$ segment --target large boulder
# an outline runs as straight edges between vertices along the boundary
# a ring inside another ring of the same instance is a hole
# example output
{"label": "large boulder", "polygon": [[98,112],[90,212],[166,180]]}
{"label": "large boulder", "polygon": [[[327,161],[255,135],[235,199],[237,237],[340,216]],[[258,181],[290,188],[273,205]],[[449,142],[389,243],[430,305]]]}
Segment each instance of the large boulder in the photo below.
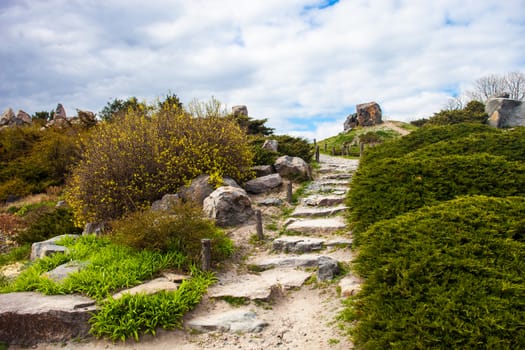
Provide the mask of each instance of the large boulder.
{"label": "large boulder", "polygon": [[246,191],[240,188],[231,186],[223,186],[215,190],[204,200],[203,209],[207,216],[215,220],[218,226],[224,227],[237,225],[245,222],[252,218],[254,214],[254,212],[251,206],[251,201],[246,192]]}
{"label": "large boulder", "polygon": [[0,126],[20,126],[24,125],[31,124],[32,120],[30,115],[23,111],[19,110],[16,115],[12,109],[13,108],[9,108],[4,111],[0,117]]}
{"label": "large boulder", "polygon": [[4,126],[11,125],[13,121],[15,118],[15,114],[12,108],[7,108],[2,114],[0,117],[0,126]]}
{"label": "large boulder", "polygon": [[498,128],[504,128],[520,126],[525,126],[525,105],[522,101],[499,97],[495,97],[488,100],[485,107],[485,112],[489,115],[488,123],[490,126]]}
{"label": "large boulder", "polygon": [[30,260],[34,260],[38,258],[41,258],[52,255],[56,253],[66,253],[68,248],[61,246],[55,243],[65,237],[78,237],[78,235],[71,235],[65,234],[67,235],[62,235],[54,237],[45,241],[40,242],[36,242],[32,244],[31,249]]}
{"label": "large boulder", "polygon": [[18,110],[15,121],[16,125],[32,124],[32,119],[30,115],[29,114],[22,110]]}
{"label": "large boulder", "polygon": [[179,202],[181,198],[178,194],[166,194],[159,200],[153,202],[151,206],[151,210],[154,211],[168,211]]}
{"label": "large boulder", "polygon": [[44,342],[61,342],[85,337],[89,335],[90,325],[88,321],[96,310],[95,301],[84,296],[70,295],[59,295],[47,296],[32,292],[2,294],[0,301],[0,342],[15,345],[29,346]]}
{"label": "large boulder", "polygon": [[274,167],[281,177],[282,177],[294,180],[312,180],[311,167],[301,158],[297,157],[285,156],[280,156],[275,162]]}
{"label": "large boulder", "polygon": [[65,109],[61,103],[58,103],[55,111],[53,119],[67,119],[67,117]]}
{"label": "large boulder", "polygon": [[247,192],[257,194],[267,192],[273,189],[281,186],[283,182],[282,177],[278,174],[271,174],[265,176],[256,178],[249,181],[245,183],[245,188]]}
{"label": "large boulder", "polygon": [[93,112],[89,111],[79,110],[77,108],[77,114],[79,119],[82,126],[88,128],[93,126],[97,124],[96,116]]}
{"label": "large boulder", "polygon": [[344,132],[348,131],[355,127],[360,126],[372,126],[377,125],[382,123],[382,111],[379,105],[375,102],[369,102],[356,105],[356,113],[349,115],[346,119],[344,123]]}
{"label": "large boulder", "polygon": [[275,172],[273,166],[271,165],[257,165],[259,166],[255,166],[251,169],[255,172],[256,177],[260,177],[272,174]]}
{"label": "large boulder", "polygon": [[[193,201],[198,204],[202,205],[205,198],[209,196],[216,188],[210,184],[210,176],[206,174],[202,174],[197,177],[191,181],[190,185],[181,189],[178,194],[183,201]],[[232,178],[228,177],[223,177],[223,185],[241,188]]]}
{"label": "large boulder", "polygon": [[247,106],[243,105],[232,106],[232,114],[236,116],[245,115],[243,116],[248,116],[248,113]]}

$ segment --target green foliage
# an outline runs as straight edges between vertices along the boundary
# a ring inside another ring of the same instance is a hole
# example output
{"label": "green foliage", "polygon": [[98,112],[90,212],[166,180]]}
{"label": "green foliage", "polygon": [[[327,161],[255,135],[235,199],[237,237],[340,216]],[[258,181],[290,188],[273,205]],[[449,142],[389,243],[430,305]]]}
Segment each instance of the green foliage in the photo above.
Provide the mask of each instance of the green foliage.
{"label": "green foliage", "polygon": [[434,158],[410,156],[394,159],[388,158],[361,166],[353,178],[352,189],[349,193],[347,203],[350,208],[351,220],[354,226],[354,236],[358,241],[360,232],[376,221],[392,218],[398,215],[427,205],[431,205],[463,195],[483,194],[500,197],[525,194],[525,164],[521,162],[512,162],[498,156],[494,156],[484,153],[467,155],[453,155]]}
{"label": "green foliage", "polygon": [[212,275],[203,273],[194,273],[190,280],[183,281],[177,291],[171,292],[162,292],[151,295],[138,294],[134,295],[125,294],[119,299],[109,299],[104,302],[100,311],[90,319],[91,333],[97,337],[105,337],[114,341],[120,340],[124,341],[129,338],[139,341],[140,334],[150,334],[155,335],[158,328],[169,329],[182,328],[182,316],[197,305],[210,284],[214,282]]}
{"label": "green foliage", "polygon": [[30,244],[26,244],[18,247],[15,247],[8,252],[3,254],[0,254],[0,267],[20,261],[23,261],[28,259],[30,254],[31,249],[31,245]]}
{"label": "green foliage", "polygon": [[245,135],[233,121],[219,117],[194,118],[178,108],[160,110],[148,118],[139,113],[128,113],[121,118],[118,123],[106,123],[97,127],[95,131],[82,141],[84,151],[82,159],[74,170],[66,196],[69,204],[73,207],[79,225],[90,221],[94,222],[105,221],[118,218],[127,213],[140,210],[167,193],[175,193],[182,186],[198,175],[206,173],[217,179],[229,176],[240,182],[251,177],[252,155]]}
{"label": "green foliage", "polygon": [[[137,115],[147,116],[148,112],[151,108],[149,108],[145,102],[139,102],[137,98],[133,96],[134,97],[130,97],[126,100],[116,98],[112,101],[108,102],[104,108],[98,113],[98,114],[102,121],[111,122],[123,118],[126,114],[130,113],[139,114]],[[170,102],[170,95],[167,102]]]}
{"label": "green foliage", "polygon": [[[254,156],[254,165],[269,165],[274,164],[276,159],[280,156],[285,155],[301,158],[307,162],[311,162],[313,155],[313,151],[311,146],[306,139],[299,137],[294,137],[287,135],[273,135],[269,137],[253,136],[250,139],[251,150]],[[277,140],[278,144],[278,151],[276,152],[262,148],[265,141],[270,139],[273,140]]]}
{"label": "green foliage", "polygon": [[57,208],[52,211],[45,211],[39,213],[29,220],[30,224],[28,228],[17,235],[16,241],[21,244],[43,241],[52,237],[67,234],[79,234],[83,231],[74,225],[73,214],[71,209],[63,208]]}
{"label": "green foliage", "polygon": [[231,115],[230,117],[237,123],[238,123],[242,130],[243,130],[249,135],[256,135],[265,136],[272,135],[275,129],[265,126],[267,119],[255,119],[248,116],[242,115]]}
{"label": "green foliage", "polygon": [[117,242],[125,244],[138,249],[145,249],[163,252],[177,251],[197,261],[200,257],[201,239],[205,238],[212,239],[212,255],[214,259],[219,260],[225,259],[232,254],[232,244],[223,231],[216,227],[212,221],[204,217],[202,209],[192,202],[175,204],[169,212],[153,211],[148,210],[132,213],[122,219],[112,222],[114,238]]}
{"label": "green foliage", "polygon": [[[355,157],[360,155],[360,150],[359,143],[363,142],[367,144],[380,144],[389,140],[396,139],[401,135],[397,132],[390,129],[382,129],[378,127],[358,127],[346,132],[342,132],[337,135],[318,142],[321,152],[331,154],[333,154],[334,150],[336,155],[341,155],[343,149],[348,149],[348,155]],[[404,124],[400,124],[400,128],[406,125]]]}
{"label": "green foliage", "polygon": [[350,330],[359,349],[525,349],[525,278],[523,274],[525,267],[525,197],[494,198],[481,196],[460,198],[399,216],[391,220],[378,222],[361,235],[359,253],[354,261],[354,269],[367,280],[358,296],[348,301],[348,307],[342,315],[343,319],[352,323]]}
{"label": "green foliage", "polygon": [[431,125],[443,125],[463,123],[479,123],[483,124],[487,122],[488,116],[484,110],[484,103],[477,101],[470,101],[463,109],[451,110],[443,110],[435,114],[429,118],[426,124]]}

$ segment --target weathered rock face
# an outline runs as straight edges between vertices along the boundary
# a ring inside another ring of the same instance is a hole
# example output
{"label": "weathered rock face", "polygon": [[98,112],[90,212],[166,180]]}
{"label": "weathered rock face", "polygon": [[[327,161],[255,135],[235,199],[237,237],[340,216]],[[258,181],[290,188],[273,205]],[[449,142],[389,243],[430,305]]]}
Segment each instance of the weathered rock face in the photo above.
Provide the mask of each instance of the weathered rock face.
{"label": "weathered rock face", "polygon": [[280,156],[276,161],[274,165],[276,170],[282,177],[290,179],[305,180],[312,180],[311,167],[301,158],[297,157],[285,156]]}
{"label": "weathered rock face", "polygon": [[65,109],[61,103],[58,103],[55,111],[54,118],[55,119],[67,119],[67,117]]}
{"label": "weathered rock face", "polygon": [[89,111],[77,110],[77,114],[79,119],[82,126],[88,128],[93,126],[97,123],[95,114],[93,112]]}
{"label": "weathered rock face", "polygon": [[[181,189],[178,194],[183,201],[193,201],[198,204],[202,205],[205,198],[209,196],[215,189],[209,182],[210,176],[206,174],[202,174],[192,180],[189,186]],[[224,177],[223,182],[224,186],[241,187],[233,179],[228,177]]]}
{"label": "weathered rock face", "polygon": [[377,125],[382,123],[382,112],[380,106],[375,102],[365,103],[356,105],[356,113],[349,115],[346,119],[344,123],[344,132],[348,131],[358,126],[372,126]]}
{"label": "weathered rock face", "polygon": [[17,125],[30,124],[32,123],[32,120],[30,115],[24,111],[23,110],[19,110],[17,113],[16,117]]}
{"label": "weathered rock face", "polygon": [[0,126],[3,126],[10,125],[15,118],[15,115],[12,109],[13,108],[7,108],[2,114],[0,117]]}
{"label": "weathered rock face", "polygon": [[232,114],[236,116],[241,115],[248,116],[248,113],[247,106],[243,105],[232,106]]}
{"label": "weathered rock face", "polygon": [[260,165],[258,166],[254,166],[252,169],[255,171],[256,177],[260,177],[272,174],[273,172],[274,174],[274,169],[272,165]]}
{"label": "weathered rock face", "polygon": [[52,238],[48,240],[40,242],[36,242],[32,244],[31,251],[30,260],[33,260],[54,254],[58,252],[64,253],[67,252],[67,248],[63,246],[57,245],[56,242],[65,237],[78,237],[78,235],[61,235]]}
{"label": "weathered rock face", "polygon": [[276,152],[278,151],[278,141],[276,140],[265,140],[265,141],[262,146],[263,149],[267,149]]}
{"label": "weathered rock face", "polygon": [[16,116],[12,109],[13,108],[9,108],[4,111],[0,117],[0,127],[5,126],[19,126],[31,124],[32,120],[29,114],[21,110],[18,111]]}
{"label": "weathered rock face", "polygon": [[233,226],[247,221],[255,214],[251,206],[251,201],[246,192],[246,191],[240,188],[231,186],[223,186],[214,191],[204,200],[203,209],[206,215],[216,221],[217,225],[224,227],[227,226]]}
{"label": "weathered rock face", "polygon": [[249,181],[245,183],[245,188],[247,192],[256,194],[261,193],[267,192],[282,185],[283,181],[282,182],[282,177],[278,174],[272,174],[254,179]]}
{"label": "weathered rock face", "polygon": [[96,222],[92,223],[86,223],[86,224],[82,233],[82,235],[92,235],[90,234],[101,235],[105,230],[105,226],[106,226],[104,222]]}
{"label": "weathered rock face", "polygon": [[520,126],[525,126],[525,104],[521,101],[505,98],[496,97],[488,100],[485,107],[485,112],[489,115],[488,124],[493,127],[500,128],[504,128]]}
{"label": "weathered rock face", "polygon": [[71,295],[63,295],[47,296],[31,292],[2,294],[0,301],[0,343],[5,342],[12,345],[19,345],[28,346],[43,342],[58,342],[70,340],[74,338],[82,338],[87,336],[90,328],[89,319],[96,310],[94,301],[86,297]]}
{"label": "weathered rock face", "polygon": [[154,211],[167,211],[169,210],[181,200],[180,196],[177,194],[166,194],[159,200],[153,202],[151,206],[151,210]]}

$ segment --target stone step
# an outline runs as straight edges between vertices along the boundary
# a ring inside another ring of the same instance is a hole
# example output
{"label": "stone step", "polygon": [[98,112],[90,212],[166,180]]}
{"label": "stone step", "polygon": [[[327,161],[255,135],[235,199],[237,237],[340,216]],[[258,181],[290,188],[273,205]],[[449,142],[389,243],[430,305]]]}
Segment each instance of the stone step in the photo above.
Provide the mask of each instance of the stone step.
{"label": "stone step", "polygon": [[230,311],[215,313],[189,320],[184,325],[199,332],[216,332],[249,333],[260,332],[269,324],[266,321],[258,319],[257,315],[255,312],[245,309],[238,309]]}
{"label": "stone step", "polygon": [[314,194],[302,199],[302,204],[306,206],[335,206],[344,203],[345,199],[345,195],[324,195]]}
{"label": "stone step", "polygon": [[257,300],[264,301],[269,301],[281,295],[286,290],[301,287],[307,279],[311,276],[310,272],[299,270],[287,266],[282,268],[270,269],[259,274],[247,274],[238,276],[234,281],[219,282],[209,288],[208,293],[209,297],[214,298],[224,298],[229,297],[238,298],[242,298],[253,301]]}
{"label": "stone step", "polygon": [[317,238],[301,236],[283,236],[273,240],[273,250],[278,252],[293,253],[306,253],[314,251],[318,251],[328,247],[350,247],[352,244],[352,239],[341,238],[337,239]]}
{"label": "stone step", "polygon": [[351,173],[329,173],[320,177],[321,180],[326,179],[345,180],[348,182],[352,177],[354,175]]}
{"label": "stone step", "polygon": [[0,341],[13,345],[29,346],[44,342],[60,342],[76,338],[83,338],[88,336],[90,325],[88,321],[96,310],[95,301],[86,297],[75,295],[54,295],[50,296],[32,292],[19,292],[15,293],[2,294],[0,298]]}
{"label": "stone step", "polygon": [[257,269],[263,271],[278,268],[317,268],[317,278],[320,280],[326,280],[331,279],[339,272],[338,261],[332,257],[324,255],[308,254],[301,254],[303,255],[290,256],[290,255],[267,258],[253,261],[250,265]]}
{"label": "stone step", "polygon": [[342,212],[349,208],[345,206],[325,207],[319,207],[315,208],[298,206],[291,215],[291,217],[323,217],[332,216]]}
{"label": "stone step", "polygon": [[165,277],[161,277],[136,286],[128,289],[123,290],[113,295],[113,299],[119,299],[125,294],[135,295],[141,293],[149,295],[157,293],[161,291],[176,291],[180,285]]}
{"label": "stone step", "polygon": [[297,220],[291,223],[284,228],[288,231],[303,234],[321,234],[332,233],[336,231],[342,230],[346,228],[346,224],[344,218],[340,217],[334,217],[330,218],[322,218],[302,220]]}

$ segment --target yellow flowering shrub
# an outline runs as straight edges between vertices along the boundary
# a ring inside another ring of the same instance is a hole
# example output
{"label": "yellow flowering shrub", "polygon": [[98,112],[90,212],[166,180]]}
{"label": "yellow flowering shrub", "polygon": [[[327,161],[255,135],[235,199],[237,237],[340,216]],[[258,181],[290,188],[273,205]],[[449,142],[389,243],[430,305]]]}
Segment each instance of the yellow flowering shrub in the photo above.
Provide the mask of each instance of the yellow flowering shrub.
{"label": "yellow flowering shrub", "polygon": [[115,123],[100,123],[81,143],[83,152],[81,161],[73,170],[66,196],[75,213],[77,224],[81,225],[86,222],[105,221],[118,218],[129,212],[142,209],[166,193],[175,193],[181,187],[200,174],[207,173],[218,183],[223,176],[229,176],[240,182],[251,177],[252,154],[248,145],[246,135],[235,122],[222,117],[193,117],[177,106],[167,106],[149,116],[130,111]]}

